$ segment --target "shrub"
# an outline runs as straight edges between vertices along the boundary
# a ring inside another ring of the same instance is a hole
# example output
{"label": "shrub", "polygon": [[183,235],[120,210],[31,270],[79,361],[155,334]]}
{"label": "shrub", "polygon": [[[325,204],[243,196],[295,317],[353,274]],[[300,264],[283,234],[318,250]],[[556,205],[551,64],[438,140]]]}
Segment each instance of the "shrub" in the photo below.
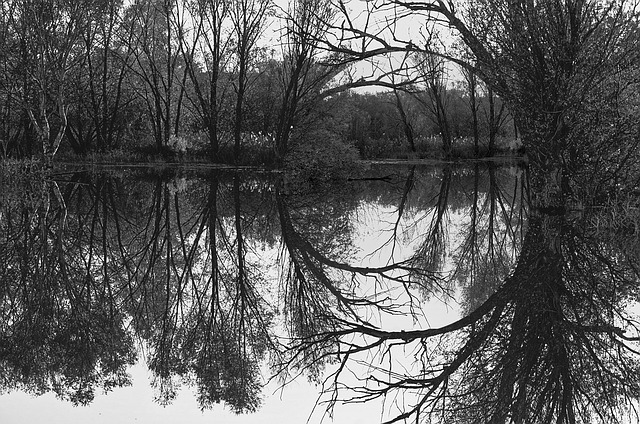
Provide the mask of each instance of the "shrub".
{"label": "shrub", "polygon": [[324,182],[344,180],[359,175],[363,169],[357,149],[353,146],[343,142],[334,134],[327,131],[317,131],[305,135],[299,139],[294,141],[294,147],[287,155],[284,162],[284,167],[288,175],[297,179],[302,179],[315,184]]}

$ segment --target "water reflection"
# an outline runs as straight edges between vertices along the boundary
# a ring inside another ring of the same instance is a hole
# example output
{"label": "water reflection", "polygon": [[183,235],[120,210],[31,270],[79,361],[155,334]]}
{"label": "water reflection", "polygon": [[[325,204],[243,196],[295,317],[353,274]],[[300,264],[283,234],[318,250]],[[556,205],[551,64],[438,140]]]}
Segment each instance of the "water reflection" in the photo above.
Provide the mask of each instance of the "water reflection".
{"label": "water reflection", "polygon": [[[98,222],[98,196],[85,206],[88,213],[70,213],[57,182],[26,180],[14,191],[4,186],[2,208],[0,258],[0,279],[2,324],[0,350],[3,389],[21,389],[37,394],[53,391],[60,397],[76,404],[86,404],[92,401],[97,386],[106,390],[129,383],[126,368],[133,363],[135,356],[132,334],[125,328],[126,312],[122,309],[110,283],[107,260],[111,254],[106,244],[93,244],[93,235],[106,234],[106,228]],[[68,185],[64,193],[69,199],[77,189],[78,185]]]}
{"label": "water reflection", "polygon": [[[471,167],[382,167],[361,181],[309,191],[280,176],[232,172],[158,174],[132,171],[79,172],[38,179],[19,175],[5,176],[0,214],[1,390],[21,390],[38,394],[51,391],[75,404],[90,404],[95,392],[131,384],[126,370],[142,356],[153,374],[157,402],[169,404],[182,384],[194,385],[201,409],[222,402],[238,413],[258,410],[267,366],[284,382],[300,374],[322,382],[328,409],[341,400],[358,402],[382,398],[390,402],[386,421],[463,422],[585,422],[622,420],[624,409],[640,395],[636,324],[628,315],[628,305],[638,299],[638,212],[631,205],[590,208],[559,214],[528,207],[527,176],[517,169],[479,166]],[[437,300],[460,305],[460,318],[441,327],[429,326],[429,311]]]}

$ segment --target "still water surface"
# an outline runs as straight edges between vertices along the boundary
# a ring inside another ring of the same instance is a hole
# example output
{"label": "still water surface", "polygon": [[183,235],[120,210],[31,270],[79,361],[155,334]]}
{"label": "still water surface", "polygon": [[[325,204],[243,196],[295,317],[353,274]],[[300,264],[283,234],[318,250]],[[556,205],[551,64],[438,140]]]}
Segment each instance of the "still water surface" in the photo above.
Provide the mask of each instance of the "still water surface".
{"label": "still water surface", "polygon": [[640,244],[637,229],[610,208],[577,209],[558,216],[529,210],[526,173],[515,166],[376,166],[362,179],[317,187],[284,175],[252,172],[136,169],[71,170],[44,177],[3,174],[0,210],[0,358],[1,376],[0,417],[3,422],[226,422],[230,423],[330,421],[348,423],[396,420],[467,423],[496,421],[563,422],[581,417],[587,422],[635,421],[631,407],[640,393],[636,321]]}

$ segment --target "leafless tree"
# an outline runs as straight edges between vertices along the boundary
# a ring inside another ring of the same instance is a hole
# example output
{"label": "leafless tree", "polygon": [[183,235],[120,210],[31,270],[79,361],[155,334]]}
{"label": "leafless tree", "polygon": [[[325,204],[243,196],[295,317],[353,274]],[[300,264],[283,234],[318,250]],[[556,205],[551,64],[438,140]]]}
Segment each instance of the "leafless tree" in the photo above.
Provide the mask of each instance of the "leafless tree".
{"label": "leafless tree", "polygon": [[234,128],[233,132],[234,146],[234,159],[237,164],[239,160],[244,122],[244,105],[246,92],[250,81],[249,78],[251,67],[255,62],[257,41],[267,26],[268,19],[273,7],[271,0],[239,0],[232,3],[230,10],[230,14],[235,42],[234,48],[237,78],[235,88],[236,99],[234,113]]}
{"label": "leafless tree", "polygon": [[149,112],[155,145],[158,150],[168,146],[173,129],[174,119],[177,119],[174,97],[179,84],[177,79],[179,52],[177,41],[177,35],[182,24],[181,13],[176,4],[175,0],[139,0],[131,5],[127,11],[127,29],[132,36],[132,55],[134,59],[131,69],[138,77],[141,84],[135,85]]}
{"label": "leafless tree", "polygon": [[61,144],[67,127],[67,114],[69,106],[66,96],[69,71],[78,63],[77,47],[88,18],[85,9],[87,5],[83,2],[76,2],[61,0],[52,0],[48,1],[27,1],[19,3],[16,19],[20,19],[25,29],[23,34],[24,44],[29,50],[29,58],[24,68],[35,85],[35,103],[25,99],[28,113],[42,148],[45,161],[50,164]]}
{"label": "leafless tree", "polygon": [[229,31],[231,2],[227,0],[193,0],[186,3],[193,24],[190,34],[181,34],[181,47],[183,56],[195,94],[196,110],[207,131],[211,148],[213,159],[217,160],[221,135],[220,126],[222,102],[227,96],[228,85],[224,73],[228,66],[231,59],[231,40]]}
{"label": "leafless tree", "polygon": [[308,114],[321,100],[320,94],[321,90],[337,72],[340,67],[331,65],[329,60],[320,56],[324,51],[320,47],[321,40],[335,15],[335,10],[330,3],[317,0],[293,0],[289,4],[284,16],[285,22],[282,49],[283,53],[282,84],[283,91],[280,109],[277,120],[275,139],[277,154],[281,159],[288,149],[288,140],[292,130],[304,116]]}
{"label": "leafless tree", "polygon": [[[598,139],[571,136],[576,129],[589,123],[583,112],[590,108],[598,109],[598,97],[604,94],[603,86],[637,64],[638,14],[636,1],[551,1],[541,5],[530,2],[512,2],[501,0],[480,0],[461,5],[451,2],[437,0],[431,1],[381,0],[367,3],[368,17],[359,17],[347,7],[348,2],[336,1],[344,18],[331,28],[336,38],[326,47],[360,61],[401,51],[424,52],[453,62],[470,69],[504,101],[515,118],[532,166],[540,169],[531,176],[536,202],[540,204],[558,204],[564,201],[559,193],[566,164],[575,161],[590,143],[601,143]],[[441,34],[445,29],[464,43],[471,55],[470,60],[436,39],[433,34]],[[417,20],[422,20],[421,33],[416,30],[420,43],[400,30]]]}

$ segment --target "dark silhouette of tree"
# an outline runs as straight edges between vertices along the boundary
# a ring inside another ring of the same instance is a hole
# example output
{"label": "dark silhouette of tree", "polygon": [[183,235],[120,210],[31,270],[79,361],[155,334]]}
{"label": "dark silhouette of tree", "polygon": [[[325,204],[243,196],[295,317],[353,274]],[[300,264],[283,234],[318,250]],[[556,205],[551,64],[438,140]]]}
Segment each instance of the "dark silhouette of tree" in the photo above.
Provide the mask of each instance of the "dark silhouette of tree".
{"label": "dark silhouette of tree", "polygon": [[134,34],[124,34],[120,20],[124,10],[122,2],[118,0],[111,0],[96,5],[94,10],[89,11],[89,19],[81,35],[84,56],[71,78],[76,82],[69,90],[69,97],[72,104],[68,115],[68,126],[65,135],[74,152],[84,154],[94,150],[103,151],[122,145],[127,125],[130,121],[126,114],[128,107],[133,102],[133,94],[131,90],[125,90],[125,81],[131,76],[128,72],[133,60],[132,54],[134,47],[132,41]]}
{"label": "dark silhouette of tree", "polygon": [[132,57],[130,69],[136,76],[138,80],[132,83],[134,89],[138,91],[138,96],[144,103],[147,109],[156,149],[160,151],[169,144],[169,138],[174,132],[174,126],[179,118],[180,97],[176,98],[176,93],[179,87],[178,77],[180,53],[175,41],[182,25],[180,12],[174,0],[138,0],[126,9],[125,23],[130,35],[130,56]]}
{"label": "dark silhouette of tree", "polygon": [[472,72],[465,68],[461,68],[468,93],[468,102],[472,117],[473,140],[474,144],[474,153],[475,157],[479,157],[479,144],[480,140],[479,125],[478,112],[479,106],[477,98],[478,96],[478,80],[476,75]]}
{"label": "dark silhouette of tree", "polygon": [[400,117],[406,139],[412,152],[416,152],[415,139],[415,130],[403,101],[402,98],[403,97],[398,89],[394,89],[393,92],[394,94],[396,107]]}
{"label": "dark silhouette of tree", "polygon": [[244,214],[242,206],[244,199],[238,177],[231,181],[227,178],[225,191],[217,175],[212,175],[209,181],[201,190],[195,207],[181,201],[185,192],[170,181],[157,180],[144,215],[134,230],[137,237],[126,241],[128,246],[127,267],[129,271],[127,292],[127,307],[132,313],[136,330],[145,342],[149,367],[154,374],[158,402],[168,404],[174,399],[180,378],[193,378],[197,386],[199,403],[202,408],[209,408],[222,401],[237,412],[253,411],[259,406],[262,383],[260,366],[267,352],[274,348],[270,329],[272,312],[259,289],[266,284],[257,265],[249,262],[249,246],[244,234],[251,223]]}
{"label": "dark silhouette of tree", "polygon": [[0,97],[0,154],[3,160],[17,150],[18,140],[25,128],[20,125],[21,104],[20,85],[24,79],[14,78],[18,73],[19,66],[16,59],[20,56],[20,40],[15,30],[15,22],[13,18],[18,8],[18,1],[5,1],[0,7],[0,52]]}
{"label": "dark silhouette of tree", "polygon": [[[136,337],[144,347],[149,367],[153,373],[158,403],[170,403],[182,378],[196,382],[202,409],[223,401],[237,412],[253,411],[259,406],[263,379],[259,371],[268,351],[275,349],[271,327],[273,311],[265,299],[263,271],[254,261],[253,240],[244,238],[246,230],[253,238],[264,231],[247,231],[253,225],[266,225],[267,221],[252,216],[259,204],[252,189],[244,191],[239,179],[214,175],[204,185],[181,179],[159,179],[155,182],[123,183],[105,174],[91,179],[80,173],[60,182],[47,181],[24,190],[34,196],[17,196],[10,190],[0,211],[3,232],[0,240],[4,267],[0,273],[3,319],[0,365],[5,372],[4,389],[22,388],[38,395],[52,390],[60,397],[83,405],[92,401],[96,390],[130,384],[126,370],[137,358]],[[198,193],[184,203],[188,185]],[[67,188],[61,193],[59,184]]]}
{"label": "dark silhouette of tree", "polygon": [[83,9],[90,7],[90,3],[59,0],[50,0],[46,1],[28,1],[20,2],[13,19],[21,20],[14,25],[25,30],[20,34],[25,51],[23,69],[29,76],[31,89],[23,94],[23,101],[32,124],[45,161],[50,164],[59,148],[67,128],[67,114],[69,107],[67,96],[69,73],[78,63],[77,46],[81,39],[81,35],[89,20]]}
{"label": "dark silhouette of tree", "polygon": [[[522,243],[523,232],[526,225],[526,201],[527,187],[523,185],[526,180],[525,175],[518,175],[515,179],[513,186],[501,184],[503,178],[496,167],[489,165],[487,169],[482,169],[478,166],[474,166],[474,185],[469,194],[471,199],[468,223],[461,233],[464,239],[454,254],[455,268],[453,276],[464,288],[462,301],[466,312],[471,311],[490,296],[506,277],[517,259],[518,250]],[[480,190],[480,176],[483,171],[488,174],[488,186],[484,195]]]}
{"label": "dark silhouette of tree", "polygon": [[424,54],[416,56],[417,67],[426,87],[423,95],[415,96],[426,109],[431,116],[437,127],[439,135],[442,141],[443,152],[445,157],[450,157],[452,152],[453,137],[451,132],[448,105],[450,98],[448,94],[448,79],[446,67],[446,62],[440,57],[433,54]]}

